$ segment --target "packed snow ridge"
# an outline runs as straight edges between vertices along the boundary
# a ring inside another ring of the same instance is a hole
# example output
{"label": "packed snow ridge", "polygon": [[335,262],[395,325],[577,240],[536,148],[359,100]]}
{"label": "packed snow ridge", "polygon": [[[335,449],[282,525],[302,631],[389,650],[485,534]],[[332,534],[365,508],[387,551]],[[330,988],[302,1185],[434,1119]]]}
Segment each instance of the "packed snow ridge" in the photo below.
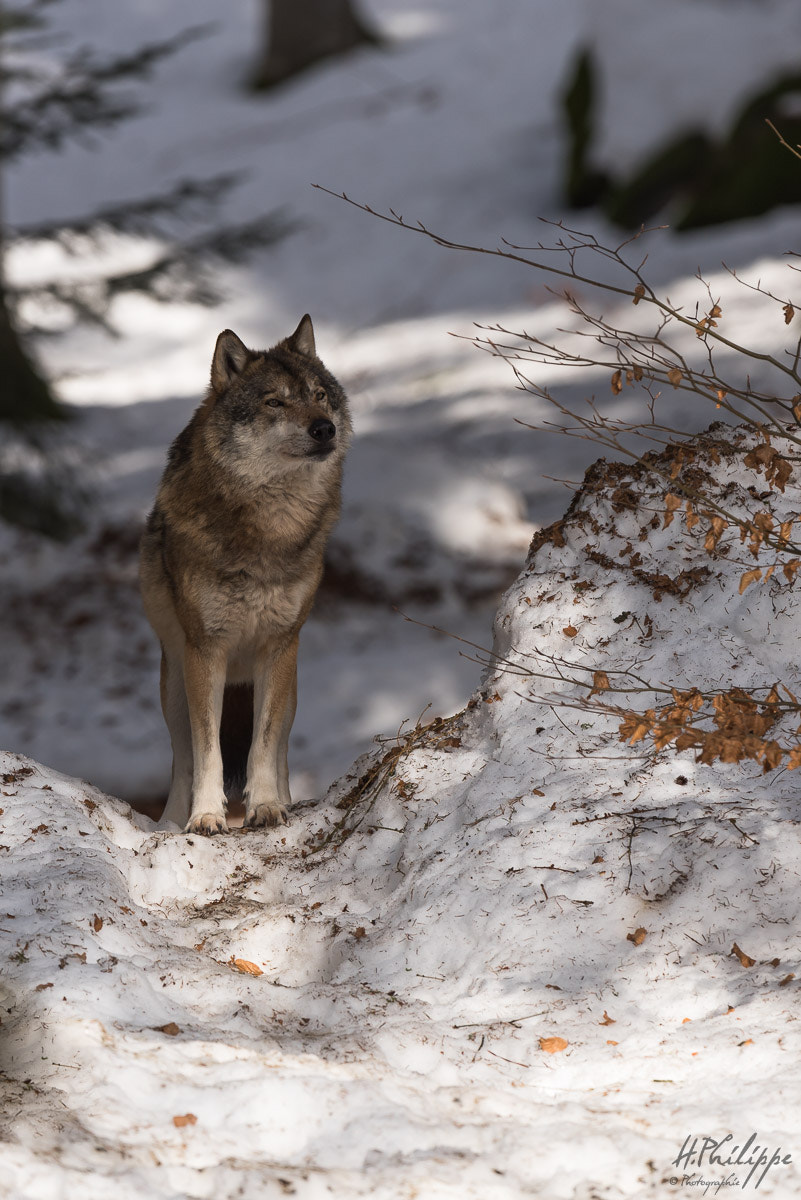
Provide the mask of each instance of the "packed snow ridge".
{"label": "packed snow ridge", "polygon": [[801,490],[793,477],[781,493],[744,460],[756,443],[751,432],[718,426],[688,443],[671,482],[638,465],[595,464],[564,519],[536,537],[523,571],[500,605],[489,664],[465,712],[412,727],[358,762],[322,802],[300,805],[287,829],[204,838],[159,831],[119,801],[11,753],[2,756],[1,809],[3,969],[0,1178],[5,1196],[86,1198],[283,1196],[636,1198],[675,1195],[682,1177],[749,1176],[750,1164],[723,1169],[676,1162],[688,1136],[747,1141],[787,1158],[765,1172],[759,1194],[786,1197],[799,1189],[799,1093],[799,775],[744,765],[698,765],[693,754],[620,741],[617,718],[582,708],[593,670],[633,669],[653,683],[719,689],[784,683],[797,694],[798,585],[779,571],[740,593],[743,570],[773,561],[776,552],[744,547],[735,528],[705,550],[705,522],[666,521],[666,492],[691,484],[733,513],[768,511],[777,523],[799,517]]}

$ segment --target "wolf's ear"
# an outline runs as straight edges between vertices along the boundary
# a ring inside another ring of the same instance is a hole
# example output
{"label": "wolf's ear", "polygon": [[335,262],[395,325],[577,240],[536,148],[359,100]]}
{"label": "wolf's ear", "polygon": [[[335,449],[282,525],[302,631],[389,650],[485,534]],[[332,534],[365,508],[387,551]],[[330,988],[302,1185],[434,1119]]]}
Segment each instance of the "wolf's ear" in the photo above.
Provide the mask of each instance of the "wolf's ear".
{"label": "wolf's ear", "polygon": [[228,387],[235,377],[241,373],[251,357],[251,353],[236,334],[228,328],[218,336],[214,352],[211,369],[211,384],[214,392],[222,392]]}
{"label": "wolf's ear", "polygon": [[289,348],[294,351],[309,356],[315,356],[316,352],[314,332],[310,315],[305,313],[294,333],[286,341]]}

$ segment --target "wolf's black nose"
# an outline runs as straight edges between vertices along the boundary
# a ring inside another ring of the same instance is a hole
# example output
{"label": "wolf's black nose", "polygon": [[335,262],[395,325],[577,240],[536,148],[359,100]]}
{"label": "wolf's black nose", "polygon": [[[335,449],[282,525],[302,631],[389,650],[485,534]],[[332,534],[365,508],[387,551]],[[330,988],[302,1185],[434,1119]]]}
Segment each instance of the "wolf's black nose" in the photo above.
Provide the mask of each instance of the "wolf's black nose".
{"label": "wolf's black nose", "polygon": [[329,420],[325,418],[320,418],[313,421],[310,425],[308,431],[309,435],[315,440],[321,443],[325,443],[330,441],[334,438],[336,431],[334,424]]}

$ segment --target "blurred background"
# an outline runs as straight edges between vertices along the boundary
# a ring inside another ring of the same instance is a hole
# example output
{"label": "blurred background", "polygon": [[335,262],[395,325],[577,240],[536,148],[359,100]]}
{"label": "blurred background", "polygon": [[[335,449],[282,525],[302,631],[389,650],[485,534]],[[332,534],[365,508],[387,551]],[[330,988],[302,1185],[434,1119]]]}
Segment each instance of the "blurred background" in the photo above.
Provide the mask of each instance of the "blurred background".
{"label": "blurred background", "polygon": [[[689,303],[699,269],[723,293],[734,283],[721,264],[766,283],[787,273],[786,251],[797,250],[801,167],[766,124],[768,118],[792,145],[801,141],[801,11],[793,0],[563,0],[420,0],[232,0],[223,8],[211,0],[135,1],[113,8],[99,0],[20,0],[0,8],[0,439],[0,558],[3,606],[0,743],[157,812],[169,779],[169,745],[158,704],[158,646],[141,613],[136,578],[137,542],[170,444],[202,397],[217,332],[230,326],[250,345],[262,348],[289,334],[306,310],[314,319],[319,353],[352,397],[357,437],[347,465],[343,518],[331,542],[326,580],[301,639],[299,707],[291,747],[295,799],[320,795],[380,733],[463,706],[480,675],[469,649],[430,625],[487,647],[499,596],[520,570],[533,530],[559,517],[597,446],[531,432],[519,424],[544,417],[501,360],[480,354],[469,342],[477,323],[497,321],[551,339],[576,323],[546,275],[498,258],[448,251],[312,188],[315,183],[465,244],[553,243],[554,230],[539,219],[562,220],[615,245],[644,224],[670,227],[648,237],[649,280]],[[785,332],[740,289],[729,307],[765,350],[782,352]],[[577,403],[609,381],[562,369],[560,394]],[[676,398],[670,420],[690,431],[715,415]]]}

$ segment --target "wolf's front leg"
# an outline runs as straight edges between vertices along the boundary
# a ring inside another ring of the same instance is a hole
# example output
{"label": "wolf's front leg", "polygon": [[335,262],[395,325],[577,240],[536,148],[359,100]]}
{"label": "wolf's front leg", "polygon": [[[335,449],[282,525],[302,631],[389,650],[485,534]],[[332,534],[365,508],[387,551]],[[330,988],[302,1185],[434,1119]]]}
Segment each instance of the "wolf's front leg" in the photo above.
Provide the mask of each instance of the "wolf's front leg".
{"label": "wolf's front leg", "polygon": [[290,641],[261,655],[254,671],[254,718],[252,742],[248,762],[245,795],[245,825],[252,827],[276,825],[287,821],[287,808],[290,801],[286,763],[286,746],[293,717],[296,691],[296,662],[298,641],[295,637]]}
{"label": "wolf's front leg", "polygon": [[199,646],[186,645],[184,653],[184,680],[190,720],[193,758],[192,811],[185,831],[212,834],[226,831],[223,771],[219,732],[226,675],[227,657],[225,649],[214,643],[207,642]]}
{"label": "wolf's front leg", "polygon": [[192,793],[193,761],[191,731],[180,649],[168,651],[165,647],[162,652],[160,689],[162,710],[170,734],[173,756],[171,783],[168,799],[160,823],[168,822],[184,826],[189,818]]}

